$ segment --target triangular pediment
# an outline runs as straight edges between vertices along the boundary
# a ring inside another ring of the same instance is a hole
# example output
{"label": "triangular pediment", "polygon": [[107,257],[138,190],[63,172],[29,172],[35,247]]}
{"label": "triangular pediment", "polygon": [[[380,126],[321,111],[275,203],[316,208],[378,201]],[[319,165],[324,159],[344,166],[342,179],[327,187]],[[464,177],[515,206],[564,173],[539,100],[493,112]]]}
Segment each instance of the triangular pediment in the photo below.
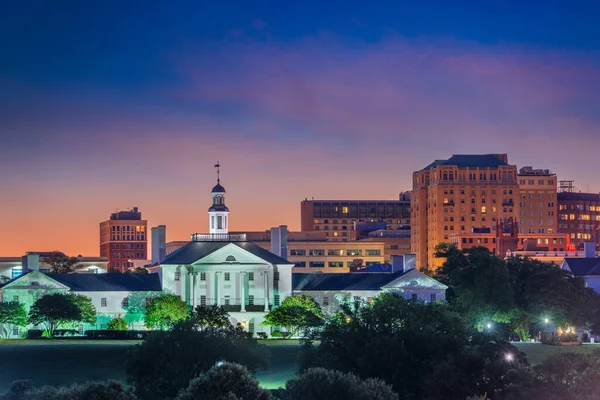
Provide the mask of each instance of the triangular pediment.
{"label": "triangular pediment", "polygon": [[2,287],[2,290],[11,289],[42,289],[46,290],[50,289],[59,290],[63,290],[70,291],[69,287],[36,270],[33,270],[10,281]]}
{"label": "triangular pediment", "polygon": [[444,290],[448,288],[447,286],[432,278],[417,269],[413,269],[402,275],[393,281],[382,287],[382,289],[402,289],[406,288],[417,289],[437,289]]}
{"label": "triangular pediment", "polygon": [[213,264],[260,264],[267,265],[271,263],[247,250],[238,246],[233,243],[230,243],[195,261],[192,265]]}

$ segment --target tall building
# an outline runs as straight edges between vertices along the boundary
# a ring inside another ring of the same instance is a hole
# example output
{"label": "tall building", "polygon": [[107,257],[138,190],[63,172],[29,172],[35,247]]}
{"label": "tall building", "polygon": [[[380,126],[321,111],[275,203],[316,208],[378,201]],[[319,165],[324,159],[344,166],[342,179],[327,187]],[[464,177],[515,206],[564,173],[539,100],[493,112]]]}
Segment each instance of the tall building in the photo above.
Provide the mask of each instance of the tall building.
{"label": "tall building", "polygon": [[317,230],[325,231],[326,240],[337,241],[346,241],[355,239],[353,232],[357,224],[381,222],[388,229],[395,230],[410,229],[410,200],[406,194],[401,194],[399,200],[384,201],[380,200],[304,200],[301,204],[301,231],[313,231]]}
{"label": "tall building", "polygon": [[594,193],[586,193],[574,192],[573,185],[564,185],[561,180],[562,191],[558,193],[557,197],[558,205],[558,231],[567,235],[569,243],[569,250],[583,250],[585,241],[592,241],[596,243],[597,249],[600,244],[600,194]]}
{"label": "tall building", "polygon": [[552,173],[547,169],[533,169],[530,165],[520,169],[517,177],[519,182],[520,195],[519,234],[550,234],[557,233],[558,225],[557,200],[557,182],[556,175]]}
{"label": "tall building", "polygon": [[104,221],[99,224],[100,232],[100,256],[108,258],[108,268],[118,270],[124,272],[129,268],[133,267],[133,260],[147,260],[147,221],[142,219],[142,214],[135,206],[132,210],[112,213],[109,220]]}
{"label": "tall building", "polygon": [[434,258],[435,248],[439,243],[450,242],[450,236],[455,233],[495,232],[498,221],[516,221],[519,215],[519,189],[516,166],[508,164],[507,154],[489,154],[485,155],[453,155],[449,160],[437,160],[419,171],[413,172],[413,189],[410,194],[411,222],[411,252],[416,254],[417,267],[438,268],[442,261]]}

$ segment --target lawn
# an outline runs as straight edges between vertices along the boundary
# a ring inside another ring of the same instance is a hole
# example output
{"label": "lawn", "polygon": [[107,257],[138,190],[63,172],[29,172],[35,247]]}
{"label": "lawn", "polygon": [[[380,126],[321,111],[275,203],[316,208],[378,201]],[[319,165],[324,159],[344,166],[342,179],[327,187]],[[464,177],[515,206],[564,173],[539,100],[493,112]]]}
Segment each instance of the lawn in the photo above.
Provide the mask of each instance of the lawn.
{"label": "lawn", "polygon": [[527,355],[529,362],[533,365],[539,364],[546,360],[547,357],[554,354],[565,353],[571,352],[572,353],[589,353],[600,349],[600,344],[585,344],[578,346],[557,346],[543,345],[539,343],[515,343],[516,346]]}
{"label": "lawn", "polygon": [[[112,379],[125,380],[124,367],[127,348],[139,342],[134,341],[38,340],[0,340],[0,393],[5,393],[12,380],[30,379],[37,385],[66,385],[78,382]],[[259,372],[257,376],[264,388],[276,388],[284,386],[286,381],[294,375],[300,347],[297,341],[264,341],[271,353],[271,363],[268,370]]]}

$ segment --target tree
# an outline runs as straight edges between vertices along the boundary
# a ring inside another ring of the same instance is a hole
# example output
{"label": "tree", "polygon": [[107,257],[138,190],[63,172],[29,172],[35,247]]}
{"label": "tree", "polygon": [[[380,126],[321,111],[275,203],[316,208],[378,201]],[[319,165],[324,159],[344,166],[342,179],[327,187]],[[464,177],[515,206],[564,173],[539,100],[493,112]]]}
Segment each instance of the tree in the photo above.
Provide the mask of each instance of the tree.
{"label": "tree", "polygon": [[283,326],[294,337],[301,329],[305,333],[311,328],[320,327],[323,323],[323,316],[321,308],[315,300],[306,295],[294,295],[284,299],[280,306],[272,310],[265,316],[263,325],[268,326]]}
{"label": "tree", "polygon": [[391,387],[378,379],[362,379],[350,373],[344,373],[337,371],[333,371],[321,368],[314,368],[306,371],[298,378],[291,380],[286,383],[286,388],[283,397],[286,400],[301,400],[305,399],[322,400],[341,400],[352,399],[375,400],[395,400],[399,399],[398,395],[394,393]]}
{"label": "tree", "polygon": [[9,302],[0,302],[0,324],[4,328],[2,329],[4,337],[8,337],[15,327],[25,327],[28,322],[28,317],[27,312],[23,304],[15,301]]}
{"label": "tree", "polygon": [[52,336],[54,332],[61,324],[72,323],[82,321],[82,312],[78,305],[73,302],[72,298],[68,295],[57,293],[42,296],[34,303],[29,312],[29,322],[34,325],[44,324],[49,335]]}
{"label": "tree", "polygon": [[144,274],[148,274],[149,273],[147,269],[143,267],[137,267],[133,270],[130,270],[126,272],[129,273]]}
{"label": "tree", "polygon": [[213,305],[207,306],[198,306],[192,310],[191,319],[198,328],[203,329],[207,327],[220,328],[225,328],[231,325],[228,312],[221,306]]}
{"label": "tree", "polygon": [[35,388],[31,381],[23,380],[25,381],[16,381],[12,383],[5,397],[8,400],[35,400],[39,399],[50,400],[129,400],[136,400],[135,395],[120,382],[116,381],[96,382],[91,382],[83,384],[75,384],[71,386],[58,388],[51,386],[44,386],[40,388]]}
{"label": "tree", "polygon": [[113,330],[124,331],[128,330],[128,325],[126,320],[120,316],[118,316],[114,318],[108,323],[107,328],[109,330]]}
{"label": "tree", "polygon": [[257,380],[245,366],[226,362],[220,362],[206,372],[191,380],[188,387],[180,391],[177,400],[193,400],[202,398],[218,400],[270,400],[271,396],[268,390],[261,389]]}
{"label": "tree", "polygon": [[0,275],[0,285],[2,285],[6,283],[12,279],[10,278],[9,277],[4,275]]}
{"label": "tree", "polygon": [[81,311],[81,318],[80,322],[86,323],[92,325],[96,324],[97,315],[97,311],[90,298],[86,296],[73,293],[68,293],[67,296]]}
{"label": "tree", "polygon": [[268,354],[265,348],[256,341],[234,327],[222,329],[208,328],[199,332],[190,319],[178,323],[169,331],[157,331],[148,336],[144,342],[131,348],[128,353],[125,369],[128,382],[134,385],[136,394],[141,398],[150,400],[159,399],[173,399],[181,389],[188,387],[190,380],[207,371],[220,361],[226,361],[240,364],[245,366],[252,372],[266,365]]}
{"label": "tree", "polygon": [[[379,378],[391,385],[401,398],[440,398],[440,392],[434,392],[437,380],[446,392],[441,398],[465,398],[470,395],[478,395],[481,388],[486,386],[493,372],[495,385],[493,390],[500,390],[506,381],[499,378],[512,366],[523,362],[520,353],[508,343],[493,341],[497,344],[490,349],[486,347],[492,338],[488,335],[477,334],[472,326],[465,324],[461,316],[444,303],[425,303],[409,301],[395,293],[383,293],[370,304],[361,301],[341,305],[338,313],[326,322],[320,333],[318,347],[308,341],[302,355],[301,370],[318,367],[352,373],[362,378]],[[503,350],[514,355],[514,362],[506,364],[506,370],[498,370],[496,361]]]}
{"label": "tree", "polygon": [[54,251],[43,257],[42,260],[45,263],[50,265],[50,272],[57,274],[66,274],[71,273],[82,266],[79,262],[78,257],[70,257],[59,251]]}
{"label": "tree", "polygon": [[184,320],[189,317],[189,307],[179,296],[171,294],[165,293],[157,297],[152,299],[145,310],[145,322],[147,327],[151,329],[158,327],[158,328],[163,329],[170,327],[178,321]]}

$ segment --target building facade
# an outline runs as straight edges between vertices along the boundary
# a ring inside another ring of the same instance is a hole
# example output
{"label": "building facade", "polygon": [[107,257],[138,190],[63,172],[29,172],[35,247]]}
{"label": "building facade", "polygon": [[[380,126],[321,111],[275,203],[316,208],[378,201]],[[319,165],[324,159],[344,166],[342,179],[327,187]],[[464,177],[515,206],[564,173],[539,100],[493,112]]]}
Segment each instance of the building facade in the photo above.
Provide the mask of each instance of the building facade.
{"label": "building facade", "polygon": [[417,266],[435,269],[441,265],[441,261],[434,257],[435,249],[438,244],[450,241],[450,236],[455,233],[486,232],[494,232],[498,221],[517,220],[519,213],[519,201],[520,197],[516,166],[508,164],[507,154],[489,154],[487,155],[455,155],[447,160],[437,160],[421,170],[413,173],[413,189],[410,195],[411,219],[411,251],[417,255]]}
{"label": "building facade", "polygon": [[[0,257],[0,283],[6,282],[32,270],[37,270],[43,273],[51,273],[51,266],[44,261],[44,257],[53,254],[52,252],[28,252],[25,256],[19,257]],[[88,273],[96,274],[101,273],[106,273],[108,261],[105,257],[87,257],[79,256],[75,272],[79,274]]]}
{"label": "building facade", "polygon": [[520,194],[519,229],[519,234],[556,234],[558,230],[557,191],[557,182],[556,175],[545,169],[534,169],[527,165],[519,170],[518,177]]}
{"label": "building facade", "polygon": [[147,221],[142,219],[142,214],[136,206],[132,210],[112,213],[109,219],[99,224],[100,240],[100,256],[107,258],[109,269],[113,269],[124,272],[133,267],[133,260],[147,260]]}
{"label": "building facade", "polygon": [[357,224],[372,222],[384,222],[389,230],[410,230],[410,201],[407,195],[401,193],[400,200],[392,201],[370,200],[361,201],[353,200],[305,200],[301,202],[301,231],[324,231],[327,240],[336,241],[348,241],[356,238],[353,232]]}
{"label": "building facade", "polygon": [[591,193],[565,192],[561,192],[557,194],[558,204],[558,231],[566,235],[569,241],[569,251],[583,250],[585,242],[591,241],[596,243],[596,249],[600,249],[600,194]]}

